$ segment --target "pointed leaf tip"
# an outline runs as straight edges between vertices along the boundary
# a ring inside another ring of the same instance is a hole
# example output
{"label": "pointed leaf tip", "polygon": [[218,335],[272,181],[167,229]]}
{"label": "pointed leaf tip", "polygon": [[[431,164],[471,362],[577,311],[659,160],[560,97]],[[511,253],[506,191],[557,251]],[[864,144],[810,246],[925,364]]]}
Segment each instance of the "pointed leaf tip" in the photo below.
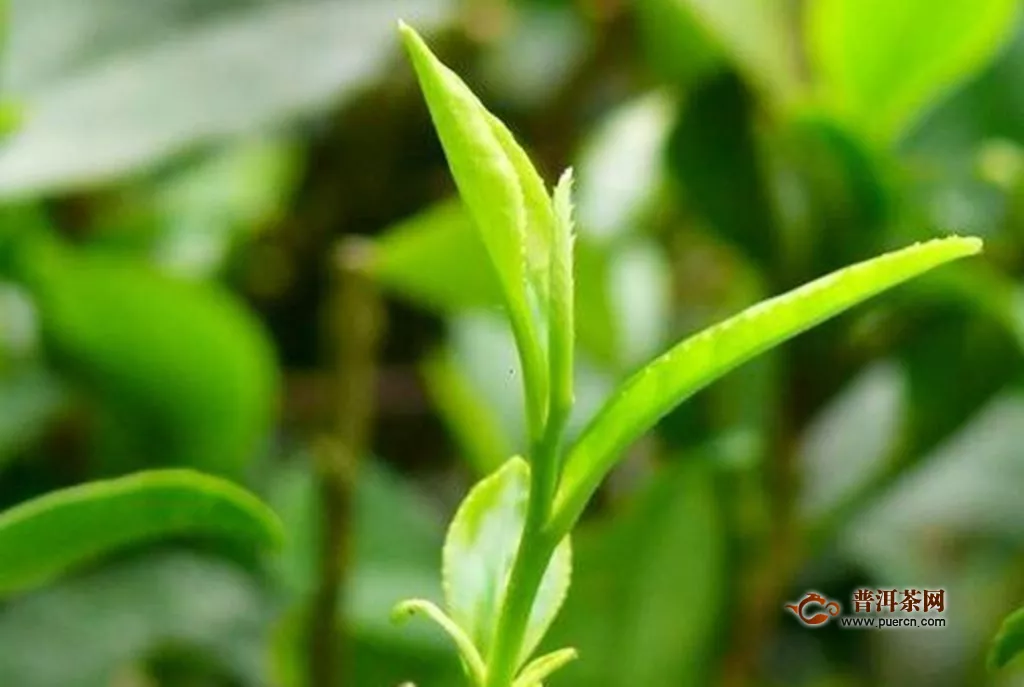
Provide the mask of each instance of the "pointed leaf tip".
{"label": "pointed leaf tip", "polygon": [[833,272],[782,295],[761,302],[685,340],[631,376],[606,403],[568,451],[553,518],[556,533],[569,530],[602,480],[629,444],[653,427],[665,414],[699,390],[755,356],[872,297],[950,261],[976,254],[984,247],[980,238],[953,236],[921,242]]}

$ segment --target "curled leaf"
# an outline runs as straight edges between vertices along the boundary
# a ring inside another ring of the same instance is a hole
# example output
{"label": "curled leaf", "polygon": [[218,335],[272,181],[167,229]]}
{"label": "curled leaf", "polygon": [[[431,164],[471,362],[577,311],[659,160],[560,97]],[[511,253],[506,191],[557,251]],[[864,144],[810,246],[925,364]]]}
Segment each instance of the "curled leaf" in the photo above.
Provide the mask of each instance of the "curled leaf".
{"label": "curled leaf", "polygon": [[432,602],[420,599],[410,599],[397,604],[392,613],[392,618],[397,622],[403,621],[413,615],[423,615],[432,620],[442,628],[453,640],[475,685],[483,686],[485,677],[485,668],[483,660],[477,648],[459,625],[450,618]]}

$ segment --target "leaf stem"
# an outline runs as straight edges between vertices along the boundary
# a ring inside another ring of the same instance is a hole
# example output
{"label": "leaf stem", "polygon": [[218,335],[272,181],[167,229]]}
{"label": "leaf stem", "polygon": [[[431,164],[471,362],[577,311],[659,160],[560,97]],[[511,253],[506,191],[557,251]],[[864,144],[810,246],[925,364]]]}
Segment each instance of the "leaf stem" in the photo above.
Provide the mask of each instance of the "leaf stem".
{"label": "leaf stem", "polygon": [[488,664],[486,687],[511,687],[520,662],[523,642],[536,597],[546,571],[562,537],[550,530],[548,520],[557,483],[560,447],[565,418],[561,413],[559,417],[550,418],[541,441],[536,444],[531,461],[531,485],[524,529],[510,576]]}

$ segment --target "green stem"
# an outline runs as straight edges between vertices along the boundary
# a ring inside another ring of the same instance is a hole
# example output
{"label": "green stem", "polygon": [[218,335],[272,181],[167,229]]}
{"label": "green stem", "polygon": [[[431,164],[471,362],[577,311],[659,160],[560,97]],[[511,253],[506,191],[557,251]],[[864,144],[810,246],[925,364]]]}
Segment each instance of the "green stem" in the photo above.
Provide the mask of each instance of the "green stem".
{"label": "green stem", "polygon": [[561,536],[551,530],[548,526],[552,497],[557,486],[558,460],[565,417],[551,418],[541,440],[535,448],[532,461],[531,484],[526,519],[523,532],[511,573],[488,663],[488,671],[485,687],[511,687],[517,671],[524,638],[539,588]]}

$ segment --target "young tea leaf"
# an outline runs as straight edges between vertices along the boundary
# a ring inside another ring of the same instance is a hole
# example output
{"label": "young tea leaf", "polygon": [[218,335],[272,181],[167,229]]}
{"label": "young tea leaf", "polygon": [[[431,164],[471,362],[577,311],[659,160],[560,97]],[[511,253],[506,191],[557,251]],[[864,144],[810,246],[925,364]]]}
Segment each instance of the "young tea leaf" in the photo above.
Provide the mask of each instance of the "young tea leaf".
{"label": "young tea leaf", "polygon": [[225,480],[186,470],[164,470],[146,472],[112,480],[95,482],[54,492],[17,506],[0,514],[0,596],[12,594],[46,583],[67,570],[117,549],[169,536],[196,535],[234,540],[258,546],[275,545],[281,537],[281,526],[274,513],[248,492]]}
{"label": "young tea leaf", "polygon": [[489,113],[461,79],[437,59],[414,30],[403,24],[401,28],[404,43],[416,72],[460,195],[475,223],[501,284],[521,358],[532,434],[538,437],[546,416],[547,382],[543,351],[534,320],[534,308],[546,315],[546,271],[553,216],[543,184],[527,157],[504,125]]}
{"label": "young tea leaf", "polygon": [[[530,467],[522,458],[514,457],[497,471],[477,484],[462,503],[451,524],[443,552],[443,573],[446,600],[450,617],[466,631],[483,656],[489,652],[525,521],[530,485]],[[567,536],[556,549],[537,594],[524,641],[521,662],[530,655],[555,617],[567,593],[571,572],[571,549]]]}
{"label": "young tea leaf", "polygon": [[1002,624],[991,646],[988,658],[989,667],[994,670],[1004,667],[1024,650],[1024,607],[1008,615]]}
{"label": "young tea leaf", "polygon": [[630,377],[601,409],[569,451],[554,511],[557,531],[568,531],[595,490],[626,448],[679,403],[739,365],[770,348],[875,295],[939,265],[981,251],[980,239],[952,237],[914,245],[837,271],[783,295],[764,301],[721,323],[688,338]]}
{"label": "young tea leaf", "polygon": [[551,300],[549,330],[549,349],[551,397],[551,417],[561,420],[568,416],[573,404],[573,354],[575,342],[573,253],[574,231],[572,200],[573,174],[570,168],[562,176],[555,190],[553,200],[556,218],[555,231],[553,236],[550,272],[550,286]]}
{"label": "young tea leaf", "polygon": [[570,648],[566,648],[549,653],[536,659],[527,665],[513,683],[513,687],[542,687],[542,681],[567,664],[578,658],[577,650]]}
{"label": "young tea leaf", "polygon": [[816,73],[819,92],[825,106],[854,129],[881,143],[893,143],[927,107],[989,63],[1012,33],[1017,23],[1012,20],[1020,8],[1016,0],[946,0],[940,4],[925,0],[817,0],[807,5],[806,33],[811,64]]}
{"label": "young tea leaf", "polygon": [[432,620],[448,634],[456,645],[469,675],[475,686],[483,686],[486,672],[482,657],[471,640],[460,627],[439,608],[430,601],[419,599],[411,599],[399,603],[392,612],[393,620],[400,621],[412,615],[420,614]]}

